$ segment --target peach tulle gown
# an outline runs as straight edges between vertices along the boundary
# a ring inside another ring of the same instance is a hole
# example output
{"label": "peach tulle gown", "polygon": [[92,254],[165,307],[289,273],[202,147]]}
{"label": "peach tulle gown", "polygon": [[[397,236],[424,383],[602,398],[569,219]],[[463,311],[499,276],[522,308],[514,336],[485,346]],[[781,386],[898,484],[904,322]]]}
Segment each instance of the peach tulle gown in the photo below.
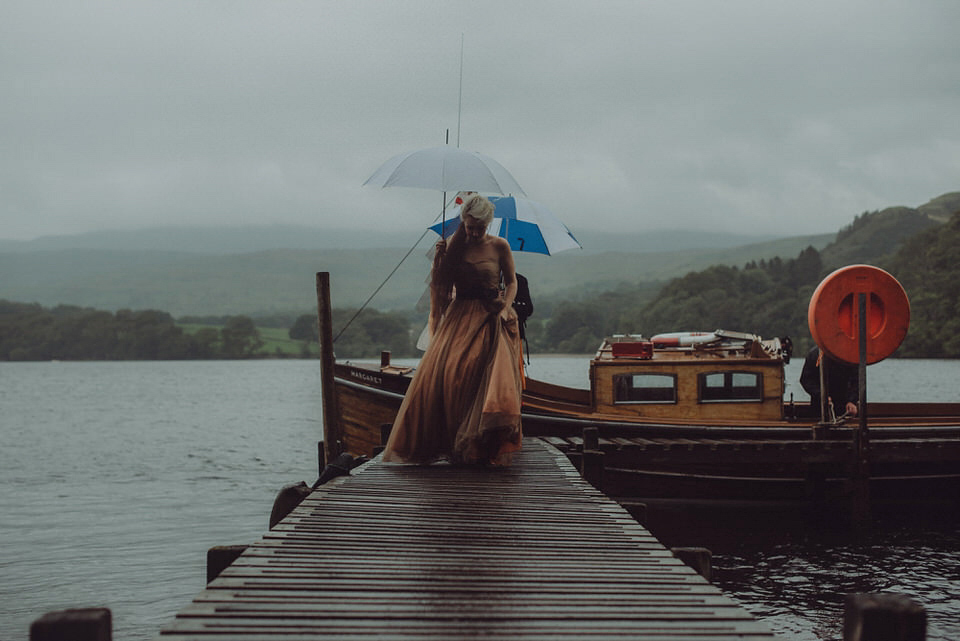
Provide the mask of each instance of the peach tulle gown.
{"label": "peach tulle gown", "polygon": [[448,306],[415,373],[398,413],[383,455],[384,461],[426,464],[445,459],[453,463],[509,464],[511,453],[520,449],[522,437],[520,415],[522,382],[521,363],[521,345],[516,314],[510,307],[507,320],[487,311],[481,298],[484,294],[492,296],[499,282],[499,266],[496,261],[485,260],[477,263],[465,263],[454,280],[458,294]]}

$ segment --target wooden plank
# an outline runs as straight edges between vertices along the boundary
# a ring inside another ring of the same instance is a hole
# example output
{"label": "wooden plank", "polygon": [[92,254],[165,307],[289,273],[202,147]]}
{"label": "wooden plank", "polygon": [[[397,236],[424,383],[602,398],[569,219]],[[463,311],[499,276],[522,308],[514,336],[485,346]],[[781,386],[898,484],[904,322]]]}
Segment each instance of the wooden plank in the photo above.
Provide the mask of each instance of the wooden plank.
{"label": "wooden plank", "polygon": [[284,520],[252,545],[161,632],[163,639],[263,641],[270,639],[449,639],[590,640],[648,637],[676,640],[719,641],[775,638],[764,625],[677,559],[621,507],[581,480],[561,451],[539,440],[527,439],[513,466],[503,468],[389,465],[375,460],[317,489]]}
{"label": "wooden plank", "polygon": [[[426,604],[445,602],[455,603],[464,601],[476,602],[477,591],[466,591],[437,594],[416,593],[412,594],[370,588],[361,592],[332,590],[323,588],[312,592],[289,590],[224,589],[206,590],[196,597],[193,603],[240,602],[267,603],[271,602],[288,603],[299,601],[306,603],[331,603],[344,608],[359,607],[374,607],[380,603],[412,602]],[[620,603],[704,606],[728,606],[730,601],[715,588],[703,591],[694,590],[662,592],[658,590],[638,590],[625,594],[621,592],[596,594],[592,593],[554,592],[525,595],[524,602],[532,604],[543,603],[567,607],[580,604],[613,604]],[[484,603],[513,598],[513,593],[485,592]]]}

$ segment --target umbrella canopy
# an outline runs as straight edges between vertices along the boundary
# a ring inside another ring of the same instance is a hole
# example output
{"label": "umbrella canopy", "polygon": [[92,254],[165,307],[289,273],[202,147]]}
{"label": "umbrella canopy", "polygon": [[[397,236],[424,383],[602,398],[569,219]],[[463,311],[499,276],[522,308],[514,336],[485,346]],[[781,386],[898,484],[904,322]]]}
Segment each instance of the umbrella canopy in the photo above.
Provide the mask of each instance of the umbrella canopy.
{"label": "umbrella canopy", "polygon": [[365,181],[364,185],[379,186],[383,188],[396,186],[429,189],[446,192],[471,191],[485,193],[506,194],[511,193],[524,194],[523,190],[508,171],[496,161],[479,153],[448,146],[439,146],[400,154],[388,160]]}
{"label": "umbrella canopy", "polygon": [[[487,233],[507,239],[513,251],[522,251],[550,255],[570,249],[581,248],[580,244],[566,226],[548,209],[542,204],[522,198],[510,197],[490,197],[495,207],[494,218]],[[449,237],[460,224],[459,213],[459,205],[449,211],[449,219],[431,226],[430,229],[439,234],[443,227],[443,238]]]}

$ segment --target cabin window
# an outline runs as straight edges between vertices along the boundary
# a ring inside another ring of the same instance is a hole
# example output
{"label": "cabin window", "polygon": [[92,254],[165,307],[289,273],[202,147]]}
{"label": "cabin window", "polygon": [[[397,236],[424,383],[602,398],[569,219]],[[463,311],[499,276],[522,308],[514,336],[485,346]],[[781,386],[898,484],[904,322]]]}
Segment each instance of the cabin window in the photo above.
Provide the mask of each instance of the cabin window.
{"label": "cabin window", "polygon": [[701,373],[699,377],[699,402],[709,402],[750,401],[759,402],[763,400],[762,374],[755,372],[726,371],[722,372]]}
{"label": "cabin window", "polygon": [[622,374],[614,376],[614,403],[676,403],[677,396],[676,389],[676,374],[655,374],[645,373],[643,374]]}

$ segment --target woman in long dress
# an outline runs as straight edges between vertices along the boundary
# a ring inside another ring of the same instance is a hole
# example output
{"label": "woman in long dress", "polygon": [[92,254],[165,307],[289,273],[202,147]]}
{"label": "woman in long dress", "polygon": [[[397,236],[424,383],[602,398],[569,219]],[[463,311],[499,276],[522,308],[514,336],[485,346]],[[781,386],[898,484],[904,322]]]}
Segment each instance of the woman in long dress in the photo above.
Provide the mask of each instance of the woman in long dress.
{"label": "woman in long dress", "polygon": [[512,254],[507,240],[486,234],[495,206],[482,196],[472,194],[461,206],[461,224],[448,243],[438,242],[431,282],[430,342],[401,405],[383,455],[384,461],[426,464],[445,459],[453,463],[509,464],[511,453],[521,448],[520,401],[522,384],[520,340],[517,317],[512,305],[517,287]]}

